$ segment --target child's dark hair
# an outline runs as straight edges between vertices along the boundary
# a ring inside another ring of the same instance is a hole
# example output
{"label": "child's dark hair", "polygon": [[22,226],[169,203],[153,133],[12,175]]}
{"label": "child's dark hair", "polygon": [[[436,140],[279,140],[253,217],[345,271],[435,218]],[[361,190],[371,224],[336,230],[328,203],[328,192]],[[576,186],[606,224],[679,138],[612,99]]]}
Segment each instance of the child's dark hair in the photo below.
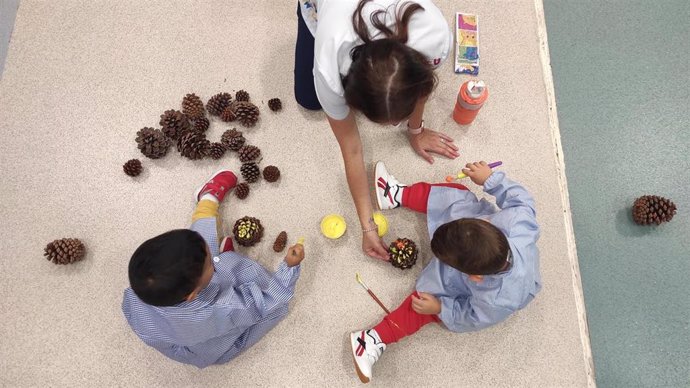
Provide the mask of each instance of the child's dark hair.
{"label": "child's dark hair", "polygon": [[491,223],[477,219],[464,218],[443,224],[435,231],[431,243],[431,249],[439,260],[464,273],[474,275],[485,275],[496,274],[505,268],[509,251],[509,244],[504,234]]}
{"label": "child's dark hair", "polygon": [[364,43],[351,50],[352,63],[348,73],[343,80],[345,98],[349,106],[360,111],[369,119],[375,122],[384,124],[401,122],[412,114],[418,100],[431,94],[436,84],[437,79],[429,62],[424,55],[406,45],[408,38],[408,23],[415,12],[425,9],[419,4],[408,2],[399,5],[395,17],[395,25],[392,30],[385,24],[386,9],[377,10],[371,14],[371,24],[383,34],[384,38],[372,40],[362,13],[364,6],[372,0],[360,0],[358,7],[352,16],[354,30]]}
{"label": "child's dark hair", "polygon": [[156,306],[171,306],[181,302],[197,287],[197,283],[202,274],[207,253],[205,240],[196,232],[186,229],[180,229],[167,232],[148,240],[139,246],[130,259],[129,268],[129,279],[131,288],[140,299],[148,304]]}

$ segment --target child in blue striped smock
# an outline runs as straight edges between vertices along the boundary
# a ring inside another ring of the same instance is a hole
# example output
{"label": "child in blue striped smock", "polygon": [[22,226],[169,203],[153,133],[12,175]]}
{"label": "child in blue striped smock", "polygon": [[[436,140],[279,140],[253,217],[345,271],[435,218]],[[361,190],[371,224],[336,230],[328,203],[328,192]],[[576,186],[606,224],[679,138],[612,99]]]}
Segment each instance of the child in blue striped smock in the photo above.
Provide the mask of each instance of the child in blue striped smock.
{"label": "child in blue striped smock", "polygon": [[241,351],[255,344],[287,314],[289,301],[292,297],[304,255],[303,246],[299,244],[289,248],[288,253],[276,272],[271,274],[255,261],[233,251],[232,240],[227,237],[218,244],[217,223],[217,210],[226,193],[236,186],[237,178],[231,171],[222,171],[215,174],[196,194],[197,206],[192,218],[192,228],[169,231],[145,242],[134,252],[129,264],[130,287],[125,290],[122,307],[125,317],[136,334],[147,344],[174,360],[201,368],[214,364],[222,364],[237,356]]}

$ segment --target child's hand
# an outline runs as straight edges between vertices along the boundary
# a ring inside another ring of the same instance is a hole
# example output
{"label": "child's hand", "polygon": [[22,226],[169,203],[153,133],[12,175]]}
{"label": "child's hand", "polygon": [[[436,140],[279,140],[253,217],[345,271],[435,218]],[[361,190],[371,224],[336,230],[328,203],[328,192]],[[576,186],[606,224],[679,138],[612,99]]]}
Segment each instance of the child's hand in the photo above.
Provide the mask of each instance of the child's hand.
{"label": "child's hand", "polygon": [[416,297],[413,293],[412,298],[412,309],[419,314],[430,315],[436,315],[441,313],[441,304],[440,300],[433,295],[428,293],[418,292],[419,297]]}
{"label": "child's hand", "polygon": [[484,160],[480,162],[468,163],[464,169],[461,171],[468,176],[475,184],[483,186],[485,182],[493,172],[492,170]]}
{"label": "child's hand", "polygon": [[288,248],[289,249],[286,256],[284,260],[289,267],[293,267],[299,265],[304,258],[305,254],[304,252],[304,248],[302,244],[296,244]]}

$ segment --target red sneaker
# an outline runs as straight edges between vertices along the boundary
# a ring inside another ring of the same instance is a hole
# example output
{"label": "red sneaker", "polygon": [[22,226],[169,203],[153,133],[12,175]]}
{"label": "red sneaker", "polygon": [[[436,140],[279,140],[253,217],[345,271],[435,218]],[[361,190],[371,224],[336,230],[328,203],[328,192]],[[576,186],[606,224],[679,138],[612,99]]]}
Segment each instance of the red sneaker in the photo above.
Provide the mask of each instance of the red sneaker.
{"label": "red sneaker", "polygon": [[217,172],[202,186],[195,192],[195,198],[198,202],[202,196],[209,194],[213,195],[219,202],[222,202],[225,194],[235,187],[237,183],[237,178],[235,174],[228,170],[222,170]]}
{"label": "red sneaker", "polygon": [[230,251],[234,251],[234,245],[233,241],[231,237],[227,236],[222,239],[219,248],[220,253],[228,252]]}

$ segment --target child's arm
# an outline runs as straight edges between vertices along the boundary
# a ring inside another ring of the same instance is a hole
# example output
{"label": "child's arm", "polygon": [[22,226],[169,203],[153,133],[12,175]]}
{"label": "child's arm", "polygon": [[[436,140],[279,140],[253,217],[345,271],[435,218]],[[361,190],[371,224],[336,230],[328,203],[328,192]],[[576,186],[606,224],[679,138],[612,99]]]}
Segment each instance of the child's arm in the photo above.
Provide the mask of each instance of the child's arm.
{"label": "child's arm", "polygon": [[[258,278],[256,282],[246,282],[235,288],[235,296],[232,301],[233,307],[229,312],[230,318],[237,327],[247,327],[252,325],[276,311],[286,307],[293,295],[296,282],[300,274],[300,264],[304,257],[304,249],[301,243],[288,248],[288,253],[276,272],[270,276],[267,283]],[[261,277],[261,273],[256,275]]]}
{"label": "child's arm", "polygon": [[507,178],[504,172],[498,171],[493,172],[486,162],[483,161],[467,164],[463,172],[470,177],[475,184],[484,186],[484,191],[494,196],[497,204],[501,209],[505,209],[513,207],[523,207],[535,215],[535,205],[534,200],[527,190],[519,184]]}

